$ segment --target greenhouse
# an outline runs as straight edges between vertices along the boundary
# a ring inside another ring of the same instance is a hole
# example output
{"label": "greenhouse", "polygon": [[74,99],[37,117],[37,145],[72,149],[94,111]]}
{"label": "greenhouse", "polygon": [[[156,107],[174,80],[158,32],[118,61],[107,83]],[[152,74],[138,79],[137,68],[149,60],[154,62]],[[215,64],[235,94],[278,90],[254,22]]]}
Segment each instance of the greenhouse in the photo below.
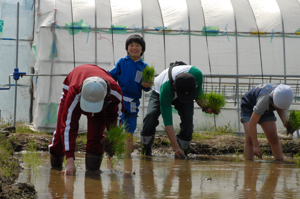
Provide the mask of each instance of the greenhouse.
{"label": "greenhouse", "polygon": [[[200,69],[204,76],[203,91],[212,91],[225,95],[227,103],[219,115],[208,115],[203,113],[199,107],[195,106],[195,114],[194,121],[195,129],[200,131],[207,123],[224,124],[230,123],[239,132],[243,132],[240,123],[240,99],[252,86],[262,83],[280,83],[290,85],[293,89],[295,98],[290,109],[299,109],[300,57],[299,49],[300,43],[300,0],[151,0],[19,0],[0,0],[1,16],[0,23],[1,74],[0,117],[6,120],[19,121],[31,123],[38,129],[51,131],[55,129],[57,112],[62,90],[62,83],[66,75],[77,66],[84,64],[95,64],[107,70],[111,70],[119,58],[126,56],[125,43],[127,37],[133,34],[139,34],[146,40],[146,50],[143,58],[145,62],[154,66],[157,74],[168,68],[170,63],[176,61],[183,61]],[[138,123],[139,131],[147,108],[149,93],[144,93],[140,108]],[[82,130],[86,129],[86,121],[82,116],[80,126]],[[282,127],[282,123],[278,122],[278,127]],[[174,114],[175,120],[179,118]]]}

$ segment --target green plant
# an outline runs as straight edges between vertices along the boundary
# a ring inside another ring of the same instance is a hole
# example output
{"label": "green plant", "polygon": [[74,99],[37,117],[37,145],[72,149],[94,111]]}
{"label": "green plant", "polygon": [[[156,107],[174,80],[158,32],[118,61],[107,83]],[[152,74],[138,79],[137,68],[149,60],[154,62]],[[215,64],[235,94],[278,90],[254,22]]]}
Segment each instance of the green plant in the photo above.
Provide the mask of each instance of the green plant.
{"label": "green plant", "polygon": [[221,125],[217,126],[212,125],[214,124],[209,123],[210,126],[208,130],[211,134],[216,135],[222,135],[226,134],[233,135],[234,130],[231,126],[231,122],[230,121],[226,124]]}
{"label": "green plant", "polygon": [[193,135],[193,140],[199,140],[197,141],[201,140],[208,139],[212,138],[212,135],[211,135],[206,132],[202,133],[193,133],[192,137]]}
{"label": "green plant", "polygon": [[29,143],[28,141],[27,151],[24,155],[24,161],[30,168],[31,166],[31,170],[33,174],[33,176],[37,177],[36,176],[35,174],[38,172],[38,166],[40,165],[39,154],[37,152],[36,147],[34,143],[33,139],[30,139]]}
{"label": "green plant", "polygon": [[208,139],[212,138],[213,135],[233,135],[234,130],[231,126],[230,122],[227,122],[229,123],[223,125],[217,126],[216,127],[210,123],[208,123],[208,127],[206,131],[201,133],[193,133],[193,140],[201,140]]}
{"label": "green plant", "polygon": [[287,134],[293,134],[293,132],[294,132],[300,128],[300,111],[298,110],[290,110],[290,111],[287,122]]}
{"label": "green plant", "polygon": [[83,143],[85,146],[87,142],[87,133],[81,133],[79,134],[78,135],[76,141],[76,143]]}
{"label": "green plant", "polygon": [[24,155],[25,159],[25,162],[31,165],[39,165],[40,161],[39,160],[38,155],[35,144],[34,143],[33,139],[30,139],[29,143],[28,141],[27,152],[29,152]]}
{"label": "green plant", "polygon": [[106,136],[103,143],[104,145],[104,151],[111,157],[115,155],[118,157],[123,157],[123,156],[125,152],[125,146],[128,136],[129,135],[125,134],[125,127],[124,125],[120,126],[116,125],[112,127],[111,127],[107,133],[106,131]]}
{"label": "green plant", "polygon": [[239,149],[234,149],[236,155],[238,156],[239,152]]}
{"label": "green plant", "polygon": [[263,133],[258,133],[257,136],[257,138],[266,138],[266,135]]}
{"label": "green plant", "polygon": [[143,71],[143,82],[149,84],[147,85],[151,86],[153,85],[154,77],[154,76],[156,72],[153,65],[151,63],[151,66],[146,66],[144,70]]}
{"label": "green plant", "polygon": [[0,128],[5,128],[11,126],[12,126],[13,122],[12,120],[6,121],[2,118],[0,118]]}
{"label": "green plant", "polygon": [[13,179],[18,175],[19,171],[19,165],[17,160],[13,158],[12,154],[14,153],[14,149],[12,144],[10,140],[2,134],[0,134],[0,184],[2,179],[3,180],[13,178]]}
{"label": "green plant", "polygon": [[26,125],[22,123],[23,124],[17,124],[16,127],[16,132],[19,133],[33,133],[35,132],[28,127],[30,126],[26,126]]}
{"label": "green plant", "polygon": [[300,152],[296,153],[298,154],[295,154],[294,158],[297,159],[295,161],[296,165],[298,165],[299,167],[300,163]]}
{"label": "green plant", "polygon": [[204,93],[200,96],[199,97],[202,101],[203,105],[202,110],[204,111],[208,109],[211,109],[213,113],[213,114],[218,115],[220,112],[221,108],[223,108],[225,106],[226,102],[225,96],[222,96],[224,95],[213,92],[206,92],[208,93]]}

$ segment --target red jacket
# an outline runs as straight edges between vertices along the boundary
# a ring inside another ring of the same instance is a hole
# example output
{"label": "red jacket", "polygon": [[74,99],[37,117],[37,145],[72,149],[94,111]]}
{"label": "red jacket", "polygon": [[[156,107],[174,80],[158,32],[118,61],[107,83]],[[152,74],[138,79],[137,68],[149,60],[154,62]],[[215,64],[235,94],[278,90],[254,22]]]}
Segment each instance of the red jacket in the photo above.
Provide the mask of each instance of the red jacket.
{"label": "red jacket", "polygon": [[[63,146],[65,154],[67,159],[70,157],[74,157],[75,150],[79,124],[78,124],[81,114],[88,116],[88,134],[93,135],[100,132],[104,137],[104,131],[106,127],[109,131],[109,127],[115,124],[120,124],[121,120],[120,116],[124,110],[123,98],[121,89],[117,83],[106,70],[103,69],[96,65],[87,64],[79,66],[73,69],[65,79],[63,83],[63,91],[58,115],[56,133],[59,133]],[[87,78],[92,76],[97,76],[102,78],[108,81],[110,85],[110,98],[105,104],[103,108],[100,113],[95,113],[93,116],[92,113],[87,113],[81,110],[80,105],[80,88],[83,81]]]}

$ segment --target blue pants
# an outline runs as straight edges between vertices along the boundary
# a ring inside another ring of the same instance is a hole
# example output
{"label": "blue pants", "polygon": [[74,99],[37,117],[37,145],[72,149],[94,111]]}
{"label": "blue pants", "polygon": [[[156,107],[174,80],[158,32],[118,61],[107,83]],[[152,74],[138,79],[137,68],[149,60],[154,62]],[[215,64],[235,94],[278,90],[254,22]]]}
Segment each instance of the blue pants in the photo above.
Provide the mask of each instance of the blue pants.
{"label": "blue pants", "polygon": [[122,118],[122,122],[125,126],[126,131],[132,134],[133,134],[136,129],[137,123],[138,111],[139,111],[138,107],[139,107],[140,103],[139,101],[135,101],[131,102],[124,101],[124,105],[125,107],[124,112],[121,117]]}
{"label": "blue pants", "polygon": [[[173,104],[175,108],[178,112],[181,121],[180,126],[180,132],[175,136],[178,138],[185,141],[192,141],[193,126],[194,104],[194,102],[188,103],[182,103],[177,100],[173,100],[172,104]],[[160,108],[159,94],[154,91],[153,90],[149,100],[148,106],[147,113],[143,121],[143,128],[141,134],[143,136],[154,136],[156,131],[156,127],[157,127],[159,123],[158,119],[161,113]]]}

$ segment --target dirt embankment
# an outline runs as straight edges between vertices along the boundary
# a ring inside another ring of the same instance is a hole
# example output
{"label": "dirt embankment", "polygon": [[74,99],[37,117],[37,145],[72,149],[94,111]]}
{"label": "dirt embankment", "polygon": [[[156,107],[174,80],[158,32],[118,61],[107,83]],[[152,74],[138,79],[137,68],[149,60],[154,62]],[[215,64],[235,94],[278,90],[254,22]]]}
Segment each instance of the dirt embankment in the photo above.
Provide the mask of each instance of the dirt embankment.
{"label": "dirt embankment", "polygon": [[[190,154],[199,155],[207,155],[211,156],[222,155],[239,154],[243,154],[244,148],[244,142],[245,138],[243,136],[223,135],[214,135],[209,138],[201,140],[192,141],[190,147]],[[292,157],[300,152],[300,140],[293,139],[295,140],[280,140],[283,152],[286,157]],[[157,136],[154,143],[153,148],[154,153],[168,153],[172,152],[172,148],[169,143],[167,136]],[[258,138],[262,152],[266,155],[272,155],[271,148],[266,138]],[[141,148],[141,144],[139,140],[138,140],[134,147],[138,150],[142,149]]]}
{"label": "dirt embankment", "polygon": [[[208,138],[191,142],[190,151],[191,154],[202,155],[223,155],[230,154],[243,153],[244,143],[244,136],[224,135],[213,135]],[[17,133],[15,137],[14,142],[15,151],[18,152],[26,149],[31,139],[33,139],[37,150],[40,151],[48,151],[48,145],[52,138],[52,135],[48,134]],[[300,152],[300,139],[294,139],[292,140],[280,140],[283,152],[285,156],[292,157]],[[172,148],[170,144],[169,139],[164,135],[157,135],[153,146],[153,150],[157,153],[168,153],[172,152]],[[258,138],[262,151],[267,155],[271,155],[272,153],[270,146],[266,138]],[[85,144],[80,141],[77,144],[76,151],[85,152]],[[134,149],[139,150],[141,149],[141,144],[139,139],[134,145]]]}
{"label": "dirt embankment", "polygon": [[[244,145],[244,137],[229,135],[216,135],[209,138],[196,141],[192,141],[190,148],[190,154],[214,156],[219,155],[242,154]],[[15,181],[18,177],[18,174],[21,170],[20,166],[18,166],[15,171],[16,173],[10,178],[1,178],[0,183],[0,198],[36,198],[36,192],[33,185],[29,183],[15,183]],[[52,134],[26,133],[11,133],[7,136],[12,138],[11,142],[14,148],[15,152],[26,150],[32,139],[35,144],[36,150],[41,151],[48,151],[48,145],[52,138]],[[153,154],[171,154],[173,151],[167,136],[156,136],[153,148]],[[280,140],[285,157],[292,157],[300,152],[300,140]],[[259,141],[261,148],[265,155],[270,155],[272,154],[270,146],[265,138],[259,138]],[[77,143],[76,151],[85,152],[85,145],[82,140]],[[141,147],[140,139],[134,145],[134,149],[140,151]],[[17,164],[20,165],[18,161],[12,158],[7,161],[17,161]],[[195,157],[194,155],[189,157]]]}

